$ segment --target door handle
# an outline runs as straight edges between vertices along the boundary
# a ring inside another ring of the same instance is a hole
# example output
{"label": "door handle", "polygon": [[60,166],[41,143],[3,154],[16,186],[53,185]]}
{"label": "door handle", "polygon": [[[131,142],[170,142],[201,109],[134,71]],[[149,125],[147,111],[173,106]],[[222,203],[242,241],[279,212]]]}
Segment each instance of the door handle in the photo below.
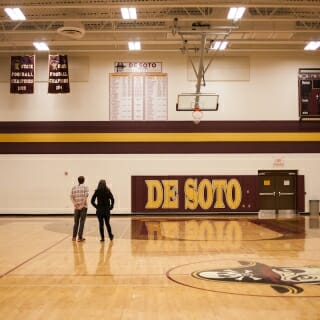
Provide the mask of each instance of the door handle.
{"label": "door handle", "polygon": [[266,195],[271,196],[269,195],[274,196],[275,196],[275,192],[271,192],[273,193],[259,193],[259,195],[264,196],[268,196]]}
{"label": "door handle", "polygon": [[279,194],[278,192],[279,196],[283,195],[287,196],[291,195],[295,195],[295,193],[283,193],[279,192]]}

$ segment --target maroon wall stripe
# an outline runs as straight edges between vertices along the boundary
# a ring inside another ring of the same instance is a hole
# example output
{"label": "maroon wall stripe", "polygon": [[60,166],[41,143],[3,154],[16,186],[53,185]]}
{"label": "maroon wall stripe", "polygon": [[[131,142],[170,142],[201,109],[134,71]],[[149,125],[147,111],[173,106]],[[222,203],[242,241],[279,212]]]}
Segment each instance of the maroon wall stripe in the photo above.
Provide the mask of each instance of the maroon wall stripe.
{"label": "maroon wall stripe", "polygon": [[0,154],[184,154],[203,153],[201,154],[230,153],[320,153],[320,142],[183,142],[179,143],[175,142],[141,142],[101,143],[97,142],[87,143],[40,143],[0,143]]}
{"label": "maroon wall stripe", "polygon": [[[153,133],[170,132],[174,133],[183,132],[189,133],[196,132],[238,132],[242,133],[259,132],[320,132],[320,122],[284,121],[204,121],[197,125],[190,121],[64,121],[33,121],[29,122],[0,122],[0,133],[125,133],[130,132],[134,133],[143,132]],[[106,142],[78,143],[61,143],[57,142],[45,143],[16,143],[0,143],[0,154],[117,154],[130,154],[134,153],[141,154],[155,154],[206,153],[320,153],[320,142],[171,142],[128,142],[114,143]]]}
{"label": "maroon wall stripe", "polygon": [[0,122],[0,133],[94,133],[113,132],[117,133],[126,132],[148,132],[152,133],[171,132],[262,132],[320,132],[320,121],[242,121],[203,121],[197,125],[191,121],[61,121],[57,122],[53,121],[10,122]]}

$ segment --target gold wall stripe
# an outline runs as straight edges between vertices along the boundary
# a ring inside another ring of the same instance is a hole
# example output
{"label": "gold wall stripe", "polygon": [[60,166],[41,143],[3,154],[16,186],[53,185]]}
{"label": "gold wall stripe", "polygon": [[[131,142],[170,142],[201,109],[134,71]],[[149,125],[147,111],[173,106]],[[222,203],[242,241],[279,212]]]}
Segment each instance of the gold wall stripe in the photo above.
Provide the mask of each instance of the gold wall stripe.
{"label": "gold wall stripe", "polygon": [[43,142],[47,143],[54,142],[66,143],[67,142],[320,142],[320,132],[276,132],[238,133],[233,133],[229,132],[225,133],[221,132],[217,133],[193,133],[187,132],[189,133],[8,133],[0,134],[0,143],[20,143]]}

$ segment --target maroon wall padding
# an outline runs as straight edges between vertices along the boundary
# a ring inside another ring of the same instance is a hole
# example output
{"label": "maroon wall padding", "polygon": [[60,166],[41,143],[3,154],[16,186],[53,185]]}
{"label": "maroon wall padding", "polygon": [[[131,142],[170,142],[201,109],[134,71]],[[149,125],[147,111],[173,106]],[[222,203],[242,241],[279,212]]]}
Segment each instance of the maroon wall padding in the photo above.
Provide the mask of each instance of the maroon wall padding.
{"label": "maroon wall padding", "polygon": [[194,124],[190,117],[190,121],[30,121],[8,122],[0,122],[0,133],[81,133],[104,132],[320,132],[320,121],[201,121],[198,125]]}
{"label": "maroon wall padding", "polygon": [[305,177],[302,175],[298,175],[297,178],[297,211],[300,212],[305,212]]}
{"label": "maroon wall padding", "polygon": [[[233,142],[134,142],[57,142],[37,143],[31,142],[27,143],[5,142],[0,143],[0,154],[155,154],[208,153],[212,154],[217,153],[320,153],[320,141],[314,141],[280,142],[276,141],[264,142],[249,142],[245,141]],[[190,121],[96,121],[88,122],[84,121],[48,122],[33,121],[29,122],[0,122],[0,133],[131,133],[175,133],[184,132],[188,133],[201,132],[251,133],[260,132],[320,132],[320,122],[280,121],[204,121],[197,125]]]}
{"label": "maroon wall padding", "polygon": [[59,143],[55,142],[45,143],[0,143],[0,154],[193,154],[200,153],[198,154],[246,153],[320,153],[320,143],[314,142],[258,142],[166,142],[116,142],[112,143],[108,142],[93,142]]}

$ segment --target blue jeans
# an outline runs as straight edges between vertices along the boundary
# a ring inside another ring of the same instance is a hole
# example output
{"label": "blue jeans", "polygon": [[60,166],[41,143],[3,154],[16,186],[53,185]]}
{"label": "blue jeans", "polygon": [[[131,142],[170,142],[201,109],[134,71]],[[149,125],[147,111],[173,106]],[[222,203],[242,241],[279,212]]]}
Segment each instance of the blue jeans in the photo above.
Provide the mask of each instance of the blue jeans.
{"label": "blue jeans", "polygon": [[83,238],[83,234],[84,226],[86,218],[87,212],[87,208],[85,207],[81,209],[75,209],[74,214],[74,221],[73,234],[73,238],[76,238],[78,234],[78,238],[81,239]]}

